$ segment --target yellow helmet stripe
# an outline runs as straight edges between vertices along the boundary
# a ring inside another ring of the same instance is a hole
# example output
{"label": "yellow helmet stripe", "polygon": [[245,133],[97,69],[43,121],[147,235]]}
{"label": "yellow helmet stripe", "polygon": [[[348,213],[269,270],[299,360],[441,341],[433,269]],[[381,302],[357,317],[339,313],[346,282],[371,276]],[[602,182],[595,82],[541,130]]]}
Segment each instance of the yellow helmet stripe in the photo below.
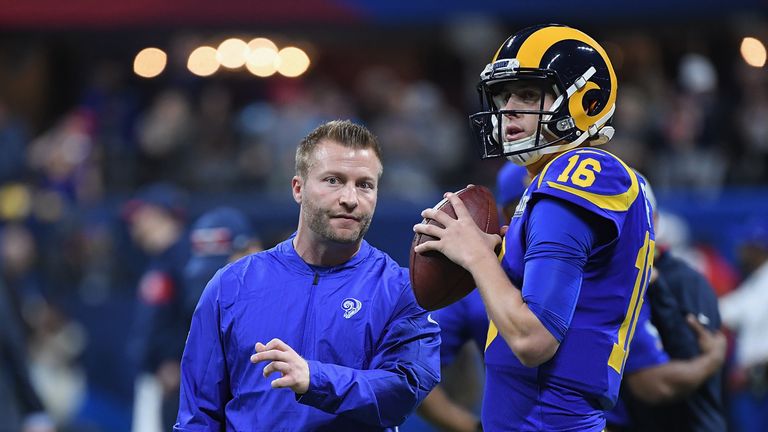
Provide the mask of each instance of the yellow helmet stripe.
{"label": "yellow helmet stripe", "polygon": [[[592,38],[580,31],[569,27],[559,27],[554,26],[543,28],[531,34],[521,45],[517,57],[521,67],[539,68],[543,56],[552,45],[563,40],[575,40],[583,42],[594,48],[600,54],[606,65],[609,73],[612,88],[617,88],[617,79],[609,58],[603,48]],[[584,115],[580,116],[575,114],[584,111],[583,107],[570,110],[579,129],[584,131],[595,122],[590,119],[601,119],[615,103],[616,97],[616,90],[610,93],[608,101],[601,111],[591,116]],[[599,87],[589,85],[575,92],[574,97],[580,102],[586,92],[591,89],[599,89]]]}
{"label": "yellow helmet stripe", "polygon": [[[601,112],[593,116],[591,116],[584,110],[582,101],[588,90],[597,89],[601,89],[598,85],[590,81],[581,89],[575,92],[568,102],[569,107],[569,111],[572,115],[575,124],[580,130],[585,131],[593,124],[595,124],[595,120],[600,118],[607,109],[610,108],[610,105],[606,106]],[[611,96],[615,99],[614,95]]]}

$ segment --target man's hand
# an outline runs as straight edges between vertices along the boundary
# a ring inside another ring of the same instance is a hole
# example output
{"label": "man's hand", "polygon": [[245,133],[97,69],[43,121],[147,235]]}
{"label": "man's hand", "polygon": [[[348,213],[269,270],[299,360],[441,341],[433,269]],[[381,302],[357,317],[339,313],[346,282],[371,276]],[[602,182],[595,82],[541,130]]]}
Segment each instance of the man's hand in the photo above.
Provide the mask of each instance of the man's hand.
{"label": "man's hand", "polygon": [[310,377],[308,363],[300,356],[288,345],[279,339],[275,338],[270,341],[265,345],[260,342],[256,343],[255,348],[256,353],[249,358],[252,363],[257,363],[263,361],[271,361],[263,370],[263,375],[267,377],[274,372],[280,372],[282,376],[272,381],[271,384],[272,388],[289,388],[297,394],[302,395],[308,391]]}
{"label": "man's hand", "polygon": [[157,379],[161,385],[164,395],[174,394],[175,391],[178,391],[180,383],[180,364],[178,360],[165,360],[158,368],[155,374]]}
{"label": "man's hand", "polygon": [[693,314],[688,314],[687,319],[689,325],[697,335],[699,347],[702,354],[710,356],[715,362],[717,368],[721,367],[724,363],[727,346],[727,341],[724,334],[720,331],[712,332],[701,324]]}
{"label": "man's hand", "polygon": [[470,271],[473,263],[487,259],[496,260],[495,251],[503,239],[500,235],[486,233],[477,226],[468,210],[458,195],[454,193],[448,192],[443,196],[450,201],[457,218],[453,218],[443,211],[433,208],[426,209],[421,212],[422,218],[434,220],[444,227],[423,223],[416,224],[413,229],[416,233],[429,235],[436,238],[436,240],[430,240],[415,246],[414,251],[418,253],[423,253],[434,250],[440,252],[452,261]]}

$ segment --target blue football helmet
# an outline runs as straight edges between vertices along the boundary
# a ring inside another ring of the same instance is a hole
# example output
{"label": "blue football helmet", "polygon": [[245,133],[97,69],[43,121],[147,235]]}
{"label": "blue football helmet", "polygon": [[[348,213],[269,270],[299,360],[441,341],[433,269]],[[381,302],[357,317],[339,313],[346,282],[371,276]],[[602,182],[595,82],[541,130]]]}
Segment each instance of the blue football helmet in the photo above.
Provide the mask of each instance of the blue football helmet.
{"label": "blue football helmet", "polygon": [[[581,31],[563,25],[547,24],[527,28],[511,36],[500,46],[492,60],[481,73],[481,80],[477,86],[482,110],[470,116],[470,122],[480,148],[482,158],[505,157],[517,164],[525,166],[538,161],[543,155],[562,152],[575,147],[587,141],[592,146],[606,143],[613,135],[614,129],[609,125],[615,109],[617,90],[616,75],[605,50],[593,39]],[[504,97],[499,95],[506,83],[522,81],[542,90],[539,110],[504,110]],[[538,115],[538,129],[531,136],[513,141],[503,141],[502,126],[504,115]],[[554,95],[554,102],[548,110],[544,110],[544,91]]]}

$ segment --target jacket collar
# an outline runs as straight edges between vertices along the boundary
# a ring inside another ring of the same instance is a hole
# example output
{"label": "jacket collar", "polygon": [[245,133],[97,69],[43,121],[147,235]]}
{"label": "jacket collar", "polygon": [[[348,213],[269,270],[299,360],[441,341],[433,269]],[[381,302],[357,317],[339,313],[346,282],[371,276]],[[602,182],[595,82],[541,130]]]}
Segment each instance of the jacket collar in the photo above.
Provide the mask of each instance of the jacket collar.
{"label": "jacket collar", "polygon": [[309,274],[331,274],[340,272],[347,269],[351,269],[359,266],[367,258],[371,255],[373,249],[364,239],[357,253],[347,261],[338,265],[330,267],[317,266],[306,263],[296,251],[292,243],[296,233],[294,232],[288,239],[280,243],[276,247],[277,251],[287,260],[288,264],[296,269]]}

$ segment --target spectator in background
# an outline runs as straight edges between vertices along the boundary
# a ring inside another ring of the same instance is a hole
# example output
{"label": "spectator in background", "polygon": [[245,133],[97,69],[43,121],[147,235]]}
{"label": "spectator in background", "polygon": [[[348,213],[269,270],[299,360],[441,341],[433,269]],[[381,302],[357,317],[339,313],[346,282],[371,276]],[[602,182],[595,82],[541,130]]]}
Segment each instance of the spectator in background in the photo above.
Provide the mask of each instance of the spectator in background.
{"label": "spectator in background", "polygon": [[0,232],[0,277],[13,306],[13,313],[18,319],[18,324],[22,326],[29,356],[27,364],[31,379],[36,391],[54,422],[61,426],[68,424],[80,407],[84,394],[85,380],[82,372],[75,364],[85,346],[84,329],[67,317],[51,300],[42,280],[38,260],[38,247],[30,230],[21,222],[13,222],[4,226]]}
{"label": "spectator in background", "polygon": [[[192,105],[187,94],[180,89],[174,88],[166,88],[159,92],[155,97],[150,107],[142,113],[137,121],[136,129],[139,157],[137,167],[139,168],[138,181],[142,182],[157,181],[171,181],[181,185],[188,175],[194,175],[194,168],[186,167],[183,162],[192,154],[189,143],[194,142],[196,127],[196,123]],[[157,178],[160,172],[162,177]]]}
{"label": "spectator in background", "polygon": [[[474,346],[480,354],[484,353],[489,321],[479,290],[474,290],[461,300],[433,313],[433,317],[438,321],[441,327],[441,365],[443,369],[443,383],[436,386],[419,407],[418,413],[432,424],[444,430],[455,432],[473,432],[482,430],[482,425],[476,413],[456,401],[446,389],[456,380],[466,384],[460,388],[465,394],[467,387],[482,386],[482,381],[473,368],[452,369],[453,376],[445,369],[453,364],[460,352],[468,346]],[[529,182],[529,176],[526,169],[511,162],[506,162],[497,174],[496,201],[503,225],[509,222]]]}
{"label": "spectator in background", "polygon": [[442,91],[432,83],[425,81],[411,83],[400,82],[387,97],[387,104],[381,104],[387,109],[381,112],[371,127],[384,142],[390,143],[385,162],[391,175],[386,178],[384,186],[389,190],[396,190],[402,197],[420,201],[423,197],[433,195],[438,191],[438,184],[443,177],[454,173],[464,160],[464,133],[462,120],[457,112],[445,103]]}
{"label": "spectator in background", "polygon": [[262,244],[255,232],[246,214],[233,207],[217,207],[203,214],[195,221],[190,230],[189,240],[191,247],[191,256],[184,269],[185,290],[184,295],[184,308],[187,315],[185,323],[189,322],[205,286],[217,271],[228,263],[236,260],[243,256],[263,250]]}
{"label": "spectator in background", "polygon": [[51,432],[56,431],[53,422],[46,412],[36,391],[30,379],[27,357],[27,345],[23,321],[19,313],[22,308],[15,296],[0,279],[0,432]]}
{"label": "spectator in background", "polygon": [[724,325],[735,332],[735,363],[729,375],[729,384],[731,388],[731,419],[736,430],[742,432],[763,431],[768,430],[768,353],[768,342],[766,338],[768,331],[768,222],[764,219],[757,219],[747,222],[739,250],[739,257],[747,278],[743,283],[732,292],[722,297],[719,305]]}
{"label": "spectator in background", "polygon": [[235,168],[237,164],[238,144],[236,139],[233,108],[233,96],[231,91],[228,87],[218,84],[208,84],[202,88],[198,99],[197,110],[194,119],[194,134],[190,137],[191,145],[181,148],[188,160],[188,164],[184,170],[185,182],[191,188],[198,191],[217,192],[234,190],[239,180],[239,170]]}
{"label": "spectator in background", "polygon": [[[172,427],[179,376],[179,367],[187,323],[182,322],[183,281],[182,272],[189,256],[189,248],[185,228],[186,199],[184,193],[170,184],[158,183],[149,186],[139,192],[135,198],[127,203],[124,210],[134,242],[148,258],[148,262],[139,282],[132,340],[129,344],[129,358],[134,359],[138,370],[135,392],[133,430],[137,432],[151,432],[159,430],[168,430]],[[161,426],[162,421],[168,422]]]}
{"label": "spectator in background", "polygon": [[733,134],[726,149],[730,154],[729,179],[733,184],[764,185],[768,180],[768,123],[764,121],[768,113],[768,78],[764,68],[756,68],[742,62],[735,62],[729,66],[733,69],[729,75],[735,80],[736,92],[736,97],[731,103],[734,113],[732,126]]}
{"label": "spectator in background", "polygon": [[[389,257],[363,241],[376,207],[379,181],[383,170],[378,141],[368,130],[347,120],[324,123],[302,140],[296,152],[291,194],[300,207],[299,224],[295,235],[270,250],[247,256],[219,271],[207,285],[194,314],[182,361],[181,406],[174,431],[238,430],[310,430],[357,431],[391,430],[400,425],[439,380],[438,357],[439,327],[415,301],[406,272]],[[280,375],[276,380],[269,376],[276,372]]]}
{"label": "spectator in background", "polygon": [[0,148],[2,148],[3,156],[0,160],[0,185],[4,182],[21,180],[27,171],[26,160],[27,128],[22,119],[14,115],[4,100],[0,99]]}
{"label": "spectator in background", "polygon": [[41,187],[49,196],[51,202],[44,218],[49,221],[59,220],[63,217],[60,213],[75,205],[97,202],[103,196],[104,188],[99,156],[100,148],[93,135],[94,123],[92,114],[85,110],[74,109],[65,115],[49,130],[34,139],[28,146],[28,162],[31,168],[40,179]]}
{"label": "spectator in background", "polygon": [[2,227],[0,234],[0,277],[8,288],[17,298],[20,313],[27,328],[31,330],[33,320],[40,314],[46,303],[44,289],[37,261],[38,257],[38,250],[32,233],[22,222],[11,222]]}
{"label": "spectator in background", "polygon": [[665,146],[653,164],[649,166],[654,172],[657,185],[668,188],[673,187],[692,189],[707,193],[714,193],[722,187],[727,167],[721,151],[729,147],[722,142],[729,132],[727,122],[717,121],[731,113],[723,112],[721,98],[717,97],[718,79],[716,70],[710,59],[702,54],[688,53],[680,58],[678,69],[678,79],[679,89],[670,99],[669,109],[664,118],[664,123],[662,127]]}

